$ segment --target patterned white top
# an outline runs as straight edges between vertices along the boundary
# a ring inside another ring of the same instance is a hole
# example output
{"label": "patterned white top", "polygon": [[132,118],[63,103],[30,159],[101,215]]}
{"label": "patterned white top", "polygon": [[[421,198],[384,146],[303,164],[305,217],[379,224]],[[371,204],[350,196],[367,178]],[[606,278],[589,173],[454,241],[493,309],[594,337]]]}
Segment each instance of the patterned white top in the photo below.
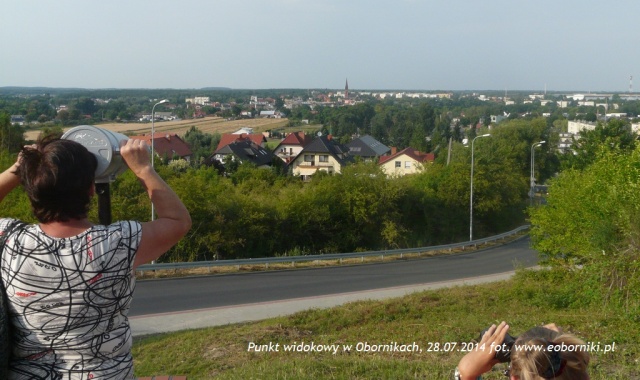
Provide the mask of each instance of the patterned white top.
{"label": "patterned white top", "polygon": [[20,228],[7,230],[13,219],[0,219],[0,233],[8,233],[1,261],[2,279],[8,298],[10,319],[13,328],[10,379],[133,379],[133,362],[131,354],[132,336],[127,316],[135,285],[133,263],[141,237],[141,224],[134,221],[121,221],[107,226],[97,225],[76,236],[65,238],[48,237],[37,225],[22,224]]}

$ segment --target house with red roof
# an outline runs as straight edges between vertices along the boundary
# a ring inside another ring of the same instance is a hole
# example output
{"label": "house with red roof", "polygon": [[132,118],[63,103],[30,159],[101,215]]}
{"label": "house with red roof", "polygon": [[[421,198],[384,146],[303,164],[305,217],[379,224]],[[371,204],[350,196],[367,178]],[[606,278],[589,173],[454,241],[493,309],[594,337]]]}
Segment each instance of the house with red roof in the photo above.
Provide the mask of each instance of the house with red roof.
{"label": "house with red roof", "polygon": [[311,136],[306,135],[303,131],[289,133],[276,147],[273,152],[276,156],[283,160],[287,164],[289,164],[312,140]]}
{"label": "house with red roof", "polygon": [[403,151],[396,152],[396,148],[392,148],[391,155],[383,156],[379,157],[378,165],[382,167],[387,176],[405,176],[403,175],[418,173],[423,169],[425,164],[435,161],[435,157],[433,153],[428,153],[420,152],[410,147],[402,150]]}
{"label": "house with red roof", "polygon": [[192,154],[192,152],[188,144],[175,133],[163,133],[155,132],[153,137],[149,134],[129,137],[142,140],[144,140],[150,147],[153,139],[154,154],[162,158],[174,159],[179,158],[187,160],[185,161],[190,161]]}

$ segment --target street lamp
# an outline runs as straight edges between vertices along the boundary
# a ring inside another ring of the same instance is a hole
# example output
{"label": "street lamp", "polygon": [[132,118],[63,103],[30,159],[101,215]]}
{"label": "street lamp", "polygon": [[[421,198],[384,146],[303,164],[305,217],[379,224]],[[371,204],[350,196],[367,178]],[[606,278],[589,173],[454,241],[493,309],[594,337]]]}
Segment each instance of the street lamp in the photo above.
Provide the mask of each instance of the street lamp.
{"label": "street lamp", "polygon": [[[152,110],[152,117],[151,140],[151,161],[152,169],[154,166],[154,145],[155,123],[155,107],[161,104],[166,103],[168,102],[167,98],[162,100],[153,105]],[[151,208],[151,220],[152,222],[155,218],[155,208],[152,201]]]}
{"label": "street lamp", "polygon": [[476,139],[484,137],[489,137],[491,134],[482,134],[484,135],[477,136],[472,140],[471,147],[471,164],[470,187],[470,232],[469,236],[470,236],[469,240],[472,241],[473,239],[473,185],[474,163],[474,143]]}
{"label": "street lamp", "polygon": [[544,140],[533,144],[532,143],[531,150],[530,174],[530,190],[529,194],[530,198],[530,202],[532,205],[533,201],[535,182],[535,147],[540,146],[547,142]]}

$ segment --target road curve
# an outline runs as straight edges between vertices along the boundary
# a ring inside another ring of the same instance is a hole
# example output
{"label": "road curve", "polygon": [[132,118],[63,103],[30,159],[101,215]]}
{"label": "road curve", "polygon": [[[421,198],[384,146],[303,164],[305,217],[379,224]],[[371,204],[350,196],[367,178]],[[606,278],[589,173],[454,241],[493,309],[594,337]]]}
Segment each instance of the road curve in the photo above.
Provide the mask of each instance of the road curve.
{"label": "road curve", "polygon": [[181,278],[138,281],[130,314],[134,319],[152,315],[167,314],[252,304],[336,295],[421,284],[443,282],[509,272],[518,267],[529,267],[537,265],[538,253],[532,249],[528,238],[523,238],[508,244],[474,252],[439,256],[412,260],[400,260],[383,263],[322,268],[271,271]]}

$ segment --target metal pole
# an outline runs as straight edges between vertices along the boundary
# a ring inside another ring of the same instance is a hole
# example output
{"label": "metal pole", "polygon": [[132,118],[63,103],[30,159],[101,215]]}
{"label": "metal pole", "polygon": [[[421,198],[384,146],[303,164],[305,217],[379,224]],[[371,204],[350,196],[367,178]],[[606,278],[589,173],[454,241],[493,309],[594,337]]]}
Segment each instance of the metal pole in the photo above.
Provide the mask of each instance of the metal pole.
{"label": "metal pole", "polygon": [[487,137],[491,134],[485,134],[483,135],[477,136],[472,140],[471,149],[472,154],[471,155],[471,164],[470,187],[470,217],[469,230],[470,228],[469,237],[469,241],[473,241],[473,185],[474,163],[474,146],[475,140],[482,137]]}
{"label": "metal pole", "polygon": [[105,225],[110,225],[112,221],[111,207],[110,188],[110,183],[95,183],[96,194],[98,195],[98,215],[100,224]]}
{"label": "metal pole", "polygon": [[530,163],[530,192],[529,190],[530,206],[534,205],[533,204],[533,157],[535,144],[532,144],[531,148]]}
{"label": "metal pole", "polygon": [[534,190],[535,184],[535,147],[539,146],[547,142],[545,140],[532,144],[531,148],[530,167],[530,190],[529,194],[530,198],[530,205],[533,205],[533,200],[535,192]]}
{"label": "metal pole", "polygon": [[[167,99],[163,99],[155,104],[152,108],[152,117],[151,140],[151,165],[153,169],[154,167],[154,145],[155,123],[155,107],[158,105],[168,102],[168,100]],[[151,201],[151,221],[155,221],[155,207],[153,203],[153,201]],[[155,264],[155,260],[154,259],[151,263],[151,264]]]}
{"label": "metal pole", "polygon": [[[151,165],[153,169],[154,167],[154,145],[155,123],[155,107],[158,105],[168,102],[168,100],[167,99],[163,99],[155,104],[152,108],[152,117],[151,140]],[[151,221],[155,220],[155,207],[152,201],[151,206]]]}

